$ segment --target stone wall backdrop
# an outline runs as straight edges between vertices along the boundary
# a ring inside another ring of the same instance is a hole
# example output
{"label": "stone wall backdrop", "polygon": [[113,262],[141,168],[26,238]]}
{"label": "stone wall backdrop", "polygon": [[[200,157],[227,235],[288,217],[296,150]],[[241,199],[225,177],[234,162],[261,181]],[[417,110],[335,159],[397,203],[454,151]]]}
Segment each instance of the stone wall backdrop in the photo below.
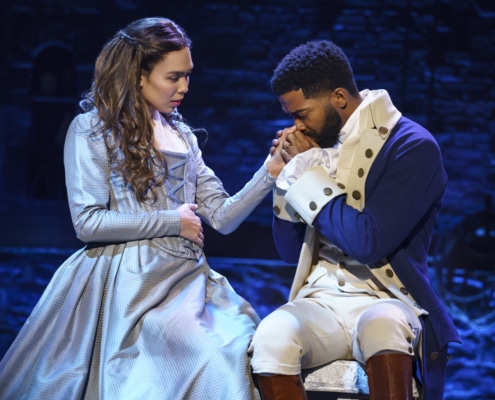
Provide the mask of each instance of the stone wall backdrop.
{"label": "stone wall backdrop", "polygon": [[[330,39],[341,45],[352,61],[359,88],[387,88],[402,113],[428,127],[440,144],[450,181],[430,257],[431,279],[448,306],[462,334],[464,343],[451,349],[455,356],[449,363],[445,399],[495,399],[495,273],[495,216],[494,212],[495,172],[495,4],[492,0],[304,0],[213,0],[209,1],[107,0],[13,0],[0,3],[0,355],[5,352],[57,267],[73,251],[83,245],[76,240],[69,217],[63,177],[62,146],[68,123],[76,112],[80,93],[89,87],[95,58],[107,38],[136,18],[161,15],[181,23],[193,40],[194,69],[189,92],[180,110],[193,126],[206,128],[210,136],[203,155],[231,193],[237,192],[263,161],[276,130],[290,124],[269,88],[269,79],[276,64],[292,47],[311,39]],[[270,236],[271,202],[269,196],[234,234],[223,236],[208,230],[205,248],[213,266],[230,278],[236,289],[252,302],[262,317],[286,299],[294,267],[279,262]]]}

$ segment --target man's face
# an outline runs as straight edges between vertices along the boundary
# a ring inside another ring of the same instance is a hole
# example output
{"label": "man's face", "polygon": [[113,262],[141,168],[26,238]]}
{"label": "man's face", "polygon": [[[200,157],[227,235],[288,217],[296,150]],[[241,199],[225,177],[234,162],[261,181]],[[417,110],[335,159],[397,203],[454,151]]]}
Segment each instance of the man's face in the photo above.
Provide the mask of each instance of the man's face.
{"label": "man's face", "polygon": [[296,90],[279,96],[279,100],[282,106],[283,111],[291,115],[294,120],[296,128],[305,135],[311,137],[320,147],[325,148],[333,147],[337,143],[342,124],[342,119],[339,113],[331,103],[329,95],[308,99],[304,97],[302,90]]}

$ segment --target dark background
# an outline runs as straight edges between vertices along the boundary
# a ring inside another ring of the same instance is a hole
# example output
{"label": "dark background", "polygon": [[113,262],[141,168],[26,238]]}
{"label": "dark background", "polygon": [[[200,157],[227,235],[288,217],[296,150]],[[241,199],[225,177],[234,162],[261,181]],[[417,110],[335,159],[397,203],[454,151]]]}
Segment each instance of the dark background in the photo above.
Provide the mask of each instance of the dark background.
{"label": "dark background", "polygon": [[[68,211],[63,175],[62,148],[68,123],[76,113],[81,92],[89,88],[95,58],[103,45],[116,31],[136,19],[149,16],[167,16],[182,25],[193,40],[192,54],[195,65],[188,94],[180,110],[193,127],[206,127],[210,136],[203,155],[231,193],[237,192],[263,162],[276,130],[290,124],[268,86],[273,67],[293,47],[311,39],[331,39],[343,48],[351,60],[359,88],[386,88],[402,113],[426,126],[439,142],[450,181],[431,251],[431,277],[463,334],[464,344],[454,348],[456,355],[450,363],[446,398],[495,399],[495,361],[494,357],[495,309],[495,216],[493,210],[495,183],[495,2],[491,0],[389,0],[309,1],[279,0],[251,1],[63,0],[3,0],[0,11],[0,199],[0,357],[6,349],[59,263],[81,244],[75,237]],[[278,263],[271,236],[271,200],[270,195],[235,233],[224,237],[208,230],[205,245],[206,253],[263,315],[283,300],[293,272]],[[253,276],[260,281],[260,291],[246,291]],[[270,288],[266,286],[273,278],[280,277]]]}

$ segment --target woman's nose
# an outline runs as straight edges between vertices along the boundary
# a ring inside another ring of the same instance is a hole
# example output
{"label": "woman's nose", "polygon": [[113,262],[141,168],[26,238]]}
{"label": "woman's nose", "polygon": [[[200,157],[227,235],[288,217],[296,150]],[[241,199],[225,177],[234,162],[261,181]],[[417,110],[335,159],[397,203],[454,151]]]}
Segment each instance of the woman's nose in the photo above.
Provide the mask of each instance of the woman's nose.
{"label": "woman's nose", "polygon": [[189,80],[190,79],[183,77],[185,78],[181,78],[180,85],[178,91],[179,93],[184,94],[188,92]]}

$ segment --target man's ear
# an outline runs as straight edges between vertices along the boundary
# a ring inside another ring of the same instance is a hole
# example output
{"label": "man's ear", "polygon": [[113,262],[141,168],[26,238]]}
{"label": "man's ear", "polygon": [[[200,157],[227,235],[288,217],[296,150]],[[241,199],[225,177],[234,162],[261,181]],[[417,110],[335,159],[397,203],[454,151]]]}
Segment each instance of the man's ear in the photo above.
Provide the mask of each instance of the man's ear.
{"label": "man's ear", "polygon": [[341,109],[345,109],[347,105],[347,92],[342,88],[337,88],[332,92],[332,96],[334,101],[335,106]]}

